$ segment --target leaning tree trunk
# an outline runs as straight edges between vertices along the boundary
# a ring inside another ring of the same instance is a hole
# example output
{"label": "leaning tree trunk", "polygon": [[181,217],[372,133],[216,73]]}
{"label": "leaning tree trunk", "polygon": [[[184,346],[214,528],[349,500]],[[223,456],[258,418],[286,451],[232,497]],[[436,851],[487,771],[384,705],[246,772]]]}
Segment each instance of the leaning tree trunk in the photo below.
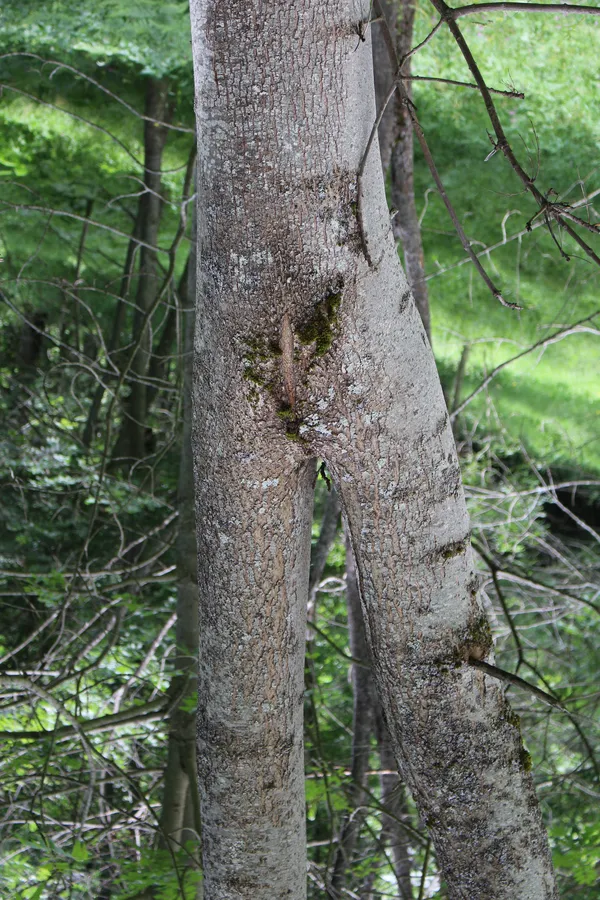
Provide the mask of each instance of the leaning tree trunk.
{"label": "leaning tree trunk", "polygon": [[303,652],[315,457],[324,458],[334,476],[349,526],[374,670],[398,763],[432,835],[451,897],[463,900],[546,900],[555,896],[547,844],[517,729],[500,687],[467,661],[491,654],[490,632],[478,598],[469,542],[469,527],[452,433],[428,340],[401,269],[391,232],[377,146],[361,166],[375,114],[370,36],[363,40],[371,0],[191,0],[199,148],[199,292],[194,393],[200,616],[198,753],[203,826],[205,898],[299,899],[305,896],[302,724]]}
{"label": "leaning tree trunk", "polygon": [[[408,282],[428,336],[431,341],[430,311],[420,227],[414,193],[414,155],[412,123],[405,107],[396,93],[387,107],[378,130],[382,163],[385,174],[390,166],[391,201],[396,213],[393,219],[394,237],[401,242]],[[395,75],[395,57],[401,60],[412,47],[415,6],[414,0],[377,0],[374,7],[380,19],[373,24],[373,48],[377,111],[381,109]],[[408,58],[401,69],[405,75],[410,75],[412,58]],[[407,96],[412,99],[411,80],[404,83]]]}

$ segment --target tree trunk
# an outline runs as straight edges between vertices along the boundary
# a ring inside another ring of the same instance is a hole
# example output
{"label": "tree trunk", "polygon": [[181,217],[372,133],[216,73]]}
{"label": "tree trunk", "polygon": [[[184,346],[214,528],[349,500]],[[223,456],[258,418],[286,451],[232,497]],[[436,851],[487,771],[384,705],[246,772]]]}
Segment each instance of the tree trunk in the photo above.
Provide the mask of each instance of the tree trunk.
{"label": "tree trunk", "polygon": [[197,779],[195,771],[195,712],[182,704],[184,699],[189,700],[194,691],[197,674],[198,611],[197,560],[195,531],[194,484],[192,449],[192,367],[196,257],[193,243],[186,269],[188,280],[187,289],[181,292],[183,345],[183,422],[178,491],[177,586],[176,655],[175,664],[176,673],[169,691],[176,702],[169,720],[168,753],[160,825],[159,846],[170,846],[175,853],[184,842],[182,835],[186,808],[190,802],[190,788],[195,793],[197,789]]}
{"label": "tree trunk", "polygon": [[331,881],[331,895],[335,900],[342,897],[347,873],[360,832],[366,810],[367,798],[364,789],[366,783],[370,752],[370,743],[374,725],[374,691],[369,660],[369,655],[354,562],[348,539],[346,543],[347,603],[350,652],[353,658],[364,661],[364,666],[352,665],[353,704],[351,784],[351,809],[343,820],[335,856]]}
{"label": "tree trunk", "polygon": [[26,375],[32,375],[39,361],[44,341],[44,333],[47,321],[47,313],[43,311],[33,310],[26,308],[21,327],[16,357],[19,370]]}
{"label": "tree trunk", "polygon": [[[126,459],[140,460],[146,456],[146,438],[147,386],[146,379],[152,348],[152,331],[145,321],[157,292],[156,252],[147,246],[140,246],[140,259],[133,326],[133,341],[139,343],[128,374],[131,392],[124,406],[124,418],[113,454],[113,460]],[[156,125],[157,121],[167,121],[169,117],[168,82],[164,79],[150,78],[147,83],[145,113],[149,120],[144,123],[144,192],[140,199],[140,240],[151,246],[156,246],[162,209],[161,188],[161,176],[162,156],[168,132],[164,126]]]}
{"label": "tree trunk", "polygon": [[[420,227],[414,196],[414,160],[413,133],[411,121],[397,93],[387,107],[378,131],[383,169],[386,174],[391,163],[390,181],[392,205],[396,211],[393,221],[394,236],[402,245],[407,278],[430,342],[431,328],[428,292],[425,278],[424,261]],[[399,60],[412,48],[415,0],[377,0],[387,24],[387,37],[391,39]],[[373,48],[377,110],[379,111],[390,89],[396,71],[386,36],[386,24],[377,21],[373,26]],[[404,63],[403,72],[409,76],[411,68],[411,57]],[[412,99],[411,81],[405,81],[406,94]]]}
{"label": "tree trunk", "polygon": [[199,148],[199,292],[194,395],[200,610],[199,765],[202,806],[206,900],[305,897],[302,719],[303,653],[315,457],[325,459],[336,482],[349,526],[374,670],[397,761],[433,837],[451,897],[463,900],[547,900],[555,895],[548,849],[519,734],[499,686],[467,663],[469,656],[487,657],[491,648],[490,630],[479,603],[469,544],[469,526],[453,438],[429,343],[401,268],[391,232],[377,146],[361,166],[375,114],[369,29],[369,0],[274,0],[191,0]]}
{"label": "tree trunk", "polygon": [[383,773],[380,777],[382,803],[386,810],[382,818],[382,839],[389,844],[392,854],[394,874],[396,878],[400,900],[412,900],[413,894],[410,876],[411,870],[410,844],[407,833],[400,822],[408,817],[404,785],[395,770],[396,764],[390,742],[389,733],[382,714],[381,706],[378,702],[375,711],[375,728],[379,749],[380,763]]}
{"label": "tree trunk", "polygon": [[[115,358],[125,321],[126,308],[125,299],[128,293],[135,261],[136,251],[139,247],[141,207],[140,203],[127,251],[117,299],[112,328],[107,345],[107,349],[113,363],[117,364]],[[89,448],[93,440],[105,389],[102,383],[98,383],[95,389],[82,437],[83,446]]]}
{"label": "tree trunk", "polygon": [[378,743],[381,767],[385,773],[380,776],[382,805],[387,809],[382,818],[382,842],[388,842],[392,851],[393,865],[401,900],[413,900],[410,878],[411,865],[406,832],[399,822],[406,813],[403,784],[395,771],[396,766],[373,678],[352,549],[348,535],[346,542],[347,601],[350,653],[354,658],[363,660],[368,667],[352,666],[353,705],[353,733],[351,774],[352,782],[352,809],[343,822],[337,847],[331,882],[331,893],[334,898],[342,897],[347,873],[364,818],[367,800],[364,790],[366,783],[369,759],[371,733],[375,734]]}
{"label": "tree trunk", "polygon": [[[327,560],[335,539],[340,520],[340,513],[341,509],[339,499],[336,490],[331,488],[325,499],[320,531],[318,541],[311,553],[311,558],[309,576],[309,588],[307,610],[307,616],[309,623],[314,622],[316,609],[316,601],[319,584],[326,566]],[[309,631],[307,635],[307,640],[311,639],[314,635]]]}

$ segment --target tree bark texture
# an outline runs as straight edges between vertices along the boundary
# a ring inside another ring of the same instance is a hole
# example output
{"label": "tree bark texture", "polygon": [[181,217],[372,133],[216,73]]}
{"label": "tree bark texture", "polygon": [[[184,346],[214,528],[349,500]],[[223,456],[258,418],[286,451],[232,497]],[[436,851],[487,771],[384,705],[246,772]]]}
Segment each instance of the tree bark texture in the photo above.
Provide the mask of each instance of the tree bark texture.
{"label": "tree bark texture", "polygon": [[[431,330],[429,300],[425,276],[423,251],[420,227],[414,196],[414,148],[412,124],[397,92],[387,107],[378,130],[382,163],[385,175],[390,167],[390,181],[392,206],[397,212],[393,220],[394,237],[401,242],[407,278],[429,339],[431,340]],[[387,23],[387,37],[392,39],[399,60],[412,48],[415,0],[377,0]],[[386,36],[386,24],[376,21],[373,25],[373,49],[377,112],[381,109],[396,73]],[[411,62],[410,57],[403,65],[403,73],[410,76]],[[406,93],[412,100],[412,87],[409,79],[405,84]]]}
{"label": "tree bark texture", "polygon": [[199,257],[194,392],[200,615],[198,759],[201,788],[206,898],[295,898],[305,897],[302,719],[303,654],[315,457],[325,459],[335,481],[349,527],[374,671],[398,764],[433,837],[451,897],[462,900],[547,900],[555,895],[547,845],[518,730],[499,685],[467,664],[468,657],[491,654],[490,630],[480,604],[471,558],[468,520],[453,437],[429,343],[398,259],[389,219],[377,146],[360,167],[375,115],[370,36],[361,41],[370,12],[370,0],[193,0],[191,7],[198,129]]}

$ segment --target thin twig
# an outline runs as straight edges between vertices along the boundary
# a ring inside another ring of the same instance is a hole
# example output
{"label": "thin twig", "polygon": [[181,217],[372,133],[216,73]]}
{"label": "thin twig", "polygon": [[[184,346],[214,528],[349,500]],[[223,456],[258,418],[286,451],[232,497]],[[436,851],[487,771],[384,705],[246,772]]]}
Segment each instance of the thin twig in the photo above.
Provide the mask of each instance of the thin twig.
{"label": "thin twig", "polygon": [[400,62],[401,66],[403,65],[405,61],[416,53],[429,43],[429,42],[435,35],[442,25],[444,20],[441,17],[440,19],[424,39],[403,56]]}
{"label": "thin twig", "polygon": [[425,894],[425,884],[427,873],[430,852],[431,850],[431,838],[428,838],[426,846],[422,871],[420,884],[419,889],[418,900],[424,900]]}
{"label": "thin twig", "polygon": [[450,415],[451,422],[465,409],[480,392],[484,390],[487,386],[499,373],[504,368],[534,351],[539,348],[565,338],[578,331],[579,326],[591,320],[600,314],[600,310],[596,310],[595,312],[573,324],[562,329],[558,330],[548,337],[539,341],[512,357],[497,365],[470,394]]}
{"label": "thin twig", "polygon": [[469,665],[482,671],[494,678],[501,680],[530,692],[547,704],[564,712],[569,713],[559,699],[536,687],[536,686],[514,674],[483,661],[469,656],[468,661]]}
{"label": "thin twig", "polygon": [[[544,221],[540,220],[531,224],[530,228],[525,228],[507,237],[503,237],[503,240],[489,246],[477,253],[478,258],[483,257],[500,248],[505,246],[513,241],[521,238],[544,225]],[[425,276],[425,282],[440,277],[450,271],[471,262],[470,258],[463,258],[452,264],[442,268]],[[572,210],[585,206],[591,202],[594,198],[600,194],[599,188],[588,195],[572,204]]]}
{"label": "thin twig", "polygon": [[[439,77],[416,75],[402,75],[402,81],[419,81],[439,83],[479,90],[478,86],[475,83],[459,81],[451,79]],[[514,90],[502,90],[493,88],[489,88],[490,92],[500,95],[512,98],[521,99],[525,99],[525,93]]]}
{"label": "thin twig", "polygon": [[551,3],[547,4],[534,2],[487,2],[483,3],[471,4],[453,10],[453,15],[455,19],[468,15],[489,12],[505,11],[510,12],[549,12],[555,14],[586,14],[596,16],[600,15],[600,7],[562,3],[558,4]]}
{"label": "thin twig", "polygon": [[55,66],[51,76],[59,69],[64,69],[85,80],[127,109],[130,113],[141,120],[151,122],[166,129],[195,135],[195,128],[174,125],[141,113],[119,96],[81,70],[68,64],[54,60],[50,60],[31,52],[22,52],[16,51],[0,55],[0,60],[11,58],[24,57],[34,59],[45,65]]}
{"label": "thin twig", "polygon": [[400,93],[402,104],[405,106],[414,131],[431,173],[462,245],[494,297],[504,306],[517,310],[523,307],[506,301],[483,267],[469,242],[446,192],[416,114],[416,108],[405,90],[403,83],[402,68],[406,58],[399,60],[396,51],[392,35],[379,0],[375,0],[375,7],[382,18],[386,46],[392,63],[396,68],[396,75],[379,112],[370,135],[364,155],[359,168],[359,185],[369,152],[386,108],[396,90]]}
{"label": "thin twig", "polygon": [[156,247],[136,237],[127,234],[118,229],[95,220],[66,210],[52,209],[35,205],[27,205],[2,201],[2,205],[1,209],[10,209],[16,211],[34,211],[55,216],[67,217],[110,232],[118,236],[126,239],[157,253],[169,254],[170,250],[165,248]]}
{"label": "thin twig", "polygon": [[[552,217],[576,242],[595,263],[600,266],[600,258],[595,252],[577,233],[568,223],[565,218],[565,211],[561,204],[552,203],[535,185],[535,177],[527,174],[517,159],[504,131],[489,90],[467,42],[455,20],[458,10],[448,6],[444,0],[431,0],[434,7],[446,23],[460,50],[479,89],[496,138],[495,147],[502,152],[527,191],[534,197],[541,211]],[[600,233],[598,226],[588,226],[595,233]]]}
{"label": "thin twig", "polygon": [[492,294],[503,306],[516,310],[523,309],[520,305],[505,300],[501,292],[492,281],[480,261],[465,233],[447,194],[430,151],[420,124],[417,118],[415,109],[410,100],[406,97],[405,104],[420,146],[438,190],[463,247],[469,256],[475,267]]}
{"label": "thin twig", "polygon": [[347,661],[366,669],[370,668],[369,664],[348,654],[340,647],[321,629],[313,622],[307,619],[307,626],[322,638],[342,657]]}

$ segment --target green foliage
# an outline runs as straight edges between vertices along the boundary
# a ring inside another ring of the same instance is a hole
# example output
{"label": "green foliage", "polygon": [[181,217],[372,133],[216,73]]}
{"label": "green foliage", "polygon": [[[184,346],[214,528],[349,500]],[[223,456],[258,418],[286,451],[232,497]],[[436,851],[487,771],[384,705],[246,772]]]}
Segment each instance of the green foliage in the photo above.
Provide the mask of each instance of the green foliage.
{"label": "green foliage", "polygon": [[[414,88],[419,117],[443,181],[467,233],[477,251],[507,241],[481,260],[507,299],[525,306],[519,313],[500,307],[469,264],[455,267],[465,257],[418,151],[414,190],[423,215],[423,233],[431,299],[434,348],[443,372],[455,372],[464,344],[471,345],[462,398],[466,397],[493,367],[560,329],[597,311],[599,270],[566,238],[558,237],[573,260],[567,264],[544,227],[526,233],[525,228],[537,209],[500,152],[485,162],[491,148],[488,133],[491,127],[479,94],[473,90],[416,82]],[[523,89],[526,99],[493,97],[507,134],[523,166],[534,174],[539,169],[536,185],[545,193],[551,189],[571,203],[600,188],[597,166],[598,120],[594,113],[597,24],[591,17],[500,14],[460,19],[460,25],[490,87]],[[576,459],[583,470],[600,471],[599,415],[597,377],[593,363],[597,337],[583,331],[533,352],[503,371],[465,412],[469,428],[477,421],[497,433],[505,432],[513,442],[523,441],[534,456],[556,466]],[[443,29],[414,59],[413,71],[421,75],[473,80],[449,33]],[[423,38],[437,20],[431,6],[420,6],[415,39]]]}
{"label": "green foliage", "polygon": [[121,869],[122,887],[118,886],[114,896],[115,900],[132,900],[149,889],[153,889],[153,896],[158,900],[196,900],[198,886],[202,880],[201,872],[189,865],[195,849],[191,842],[175,854],[160,850],[143,853],[139,861],[125,863]]}
{"label": "green foliage", "polygon": [[574,849],[563,852],[557,849],[553,855],[554,864],[561,873],[569,875],[577,885],[591,887],[597,884],[598,870],[600,863],[600,825],[596,822],[580,823],[567,828],[561,821],[550,830],[551,837],[558,848],[568,842]]}
{"label": "green foliage", "polygon": [[70,55],[74,52],[84,53],[100,67],[116,63],[135,66],[146,74],[158,76],[177,71],[180,78],[190,78],[191,54],[189,35],[189,5],[187,0],[99,0],[94,5],[73,0],[56,0],[51,4],[41,4],[34,0],[20,0],[18,6],[5,4],[0,11],[0,30],[5,46],[36,52]]}

